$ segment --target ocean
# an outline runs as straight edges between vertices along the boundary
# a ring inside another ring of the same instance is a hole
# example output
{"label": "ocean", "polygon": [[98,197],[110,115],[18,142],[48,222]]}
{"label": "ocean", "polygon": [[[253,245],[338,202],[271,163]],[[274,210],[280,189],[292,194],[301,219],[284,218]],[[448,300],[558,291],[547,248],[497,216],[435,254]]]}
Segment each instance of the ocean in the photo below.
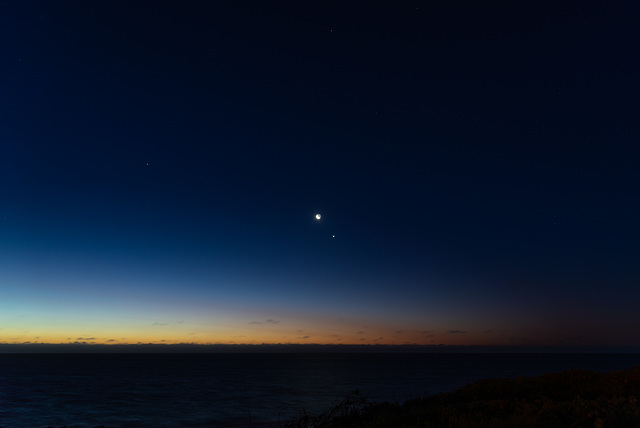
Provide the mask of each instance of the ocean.
{"label": "ocean", "polygon": [[490,354],[468,353],[447,354],[413,353],[321,353],[245,354],[0,354],[0,427],[55,427],[80,428],[101,426],[117,428],[130,427],[227,427],[256,426],[262,423],[283,421],[300,415],[304,412],[315,413],[325,410],[356,390],[370,401],[397,401],[453,390],[480,379],[530,376],[576,368],[603,371],[621,370],[640,364],[640,354]]}

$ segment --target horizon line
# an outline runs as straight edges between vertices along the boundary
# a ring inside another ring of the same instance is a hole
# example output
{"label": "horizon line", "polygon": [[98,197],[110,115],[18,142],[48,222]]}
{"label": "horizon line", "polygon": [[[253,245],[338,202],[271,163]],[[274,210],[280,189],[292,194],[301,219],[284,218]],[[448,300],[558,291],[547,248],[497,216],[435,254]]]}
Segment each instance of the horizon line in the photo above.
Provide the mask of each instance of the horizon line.
{"label": "horizon line", "polygon": [[171,344],[151,343],[121,344],[59,343],[0,343],[0,353],[227,353],[231,352],[242,353],[306,352],[395,352],[418,353],[567,353],[640,353],[640,345],[590,345],[586,346],[568,345],[546,345],[542,346],[528,345],[456,345],[434,344],[425,345],[417,344],[306,344],[284,343],[240,344],[208,344],[186,343]]}

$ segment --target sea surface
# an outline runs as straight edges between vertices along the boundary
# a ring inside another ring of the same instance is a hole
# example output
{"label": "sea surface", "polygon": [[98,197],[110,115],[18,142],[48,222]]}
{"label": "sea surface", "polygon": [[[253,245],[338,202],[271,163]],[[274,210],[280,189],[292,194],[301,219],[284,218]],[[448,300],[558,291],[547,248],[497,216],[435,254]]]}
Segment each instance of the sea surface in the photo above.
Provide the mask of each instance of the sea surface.
{"label": "sea surface", "polygon": [[290,353],[286,354],[0,354],[0,427],[96,427],[228,427],[257,426],[262,423],[283,421],[301,415],[303,411],[315,413],[325,410],[356,390],[372,401],[398,401],[453,390],[480,379],[530,376],[576,368],[603,371],[621,370],[640,364],[640,354],[526,354],[334,353]]}

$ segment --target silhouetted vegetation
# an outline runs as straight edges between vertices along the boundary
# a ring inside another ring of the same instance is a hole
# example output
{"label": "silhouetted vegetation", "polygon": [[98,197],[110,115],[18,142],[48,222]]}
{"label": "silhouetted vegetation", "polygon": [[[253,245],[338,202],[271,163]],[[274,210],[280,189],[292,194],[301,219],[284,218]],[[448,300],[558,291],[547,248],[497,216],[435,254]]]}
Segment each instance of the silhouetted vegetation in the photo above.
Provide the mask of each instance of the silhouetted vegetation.
{"label": "silhouetted vegetation", "polygon": [[372,428],[393,427],[448,428],[458,427],[465,428],[488,427],[498,428],[519,427],[586,427],[603,428],[610,427],[623,428],[640,427],[640,365],[631,369],[609,373],[600,373],[582,370],[573,370],[527,378],[482,380],[452,392],[411,400],[404,403],[369,403],[356,393],[322,414],[313,416],[306,414],[285,424],[285,428]]}

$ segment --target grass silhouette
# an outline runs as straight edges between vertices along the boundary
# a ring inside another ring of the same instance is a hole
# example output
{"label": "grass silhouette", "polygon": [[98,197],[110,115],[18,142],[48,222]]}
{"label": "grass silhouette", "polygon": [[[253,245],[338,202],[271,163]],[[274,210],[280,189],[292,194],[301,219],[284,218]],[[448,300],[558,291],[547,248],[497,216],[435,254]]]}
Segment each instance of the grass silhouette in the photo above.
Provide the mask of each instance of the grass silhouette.
{"label": "grass silhouette", "polygon": [[280,425],[285,428],[396,428],[401,427],[414,428],[477,428],[546,427],[640,428],[640,365],[627,370],[608,373],[601,373],[583,370],[572,370],[533,377],[523,377],[512,379],[490,379],[477,382],[452,392],[410,400],[403,403],[370,403],[356,392],[324,413],[317,415],[304,414],[298,418]]}

